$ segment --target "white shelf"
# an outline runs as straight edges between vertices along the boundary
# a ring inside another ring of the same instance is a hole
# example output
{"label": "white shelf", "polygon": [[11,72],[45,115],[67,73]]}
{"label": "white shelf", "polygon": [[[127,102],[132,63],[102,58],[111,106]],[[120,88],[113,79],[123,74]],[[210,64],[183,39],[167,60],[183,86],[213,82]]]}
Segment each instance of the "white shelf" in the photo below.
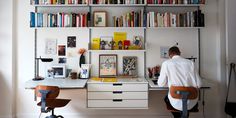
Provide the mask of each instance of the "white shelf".
{"label": "white shelf", "polygon": [[147,5],[145,4],[91,4],[88,6],[95,7],[144,7]]}
{"label": "white shelf", "polygon": [[147,4],[147,7],[199,7],[205,5],[203,4]]}
{"label": "white shelf", "polygon": [[133,52],[137,52],[137,53],[141,52],[142,53],[147,51],[145,50],[89,50],[89,52],[96,53],[107,53],[105,52],[110,53],[112,52],[113,53],[120,53]]}
{"label": "white shelf", "polygon": [[200,29],[205,27],[147,27],[147,30],[151,30],[160,29]]}
{"label": "white shelf", "polygon": [[86,29],[90,29],[87,27],[31,27],[31,29],[40,29],[38,30],[45,29],[79,29],[83,30]]}
{"label": "white shelf", "polygon": [[97,30],[104,29],[108,29],[112,30],[116,29],[120,29],[133,30],[142,30],[147,28],[145,27],[88,27],[91,29],[99,29]]}
{"label": "white shelf", "polygon": [[47,5],[32,5],[35,7],[87,7],[90,5],[86,4],[52,4],[54,5],[49,4]]}

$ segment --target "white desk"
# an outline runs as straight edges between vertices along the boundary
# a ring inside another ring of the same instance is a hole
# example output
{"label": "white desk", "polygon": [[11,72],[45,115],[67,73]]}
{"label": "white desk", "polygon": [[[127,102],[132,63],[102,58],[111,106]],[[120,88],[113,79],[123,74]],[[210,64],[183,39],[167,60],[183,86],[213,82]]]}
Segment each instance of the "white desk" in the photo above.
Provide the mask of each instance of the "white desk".
{"label": "white desk", "polygon": [[[170,88],[166,87],[159,87],[156,83],[155,85],[153,81],[152,80],[154,79],[147,79],[147,80],[149,84],[149,90],[167,90]],[[214,85],[205,79],[202,79],[202,85],[201,89],[209,89],[212,88],[210,87]]]}
{"label": "white desk", "polygon": [[65,89],[74,89],[85,88],[86,84],[88,80],[89,79],[73,79],[68,78],[64,79],[46,79],[39,81],[28,80],[25,84],[25,89],[33,89],[38,85],[42,85],[57,86],[60,88]]}

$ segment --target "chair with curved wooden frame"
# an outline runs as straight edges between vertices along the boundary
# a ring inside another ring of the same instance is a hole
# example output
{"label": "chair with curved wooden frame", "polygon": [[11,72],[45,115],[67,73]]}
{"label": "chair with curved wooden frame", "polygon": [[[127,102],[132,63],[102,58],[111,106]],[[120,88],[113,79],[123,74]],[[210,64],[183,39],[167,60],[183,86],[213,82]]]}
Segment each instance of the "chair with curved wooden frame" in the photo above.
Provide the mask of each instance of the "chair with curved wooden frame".
{"label": "chair with curved wooden frame", "polygon": [[[188,118],[188,112],[198,112],[198,109],[190,110],[187,109],[187,101],[190,100],[196,99],[198,96],[198,89],[194,87],[190,87],[176,86],[171,86],[170,89],[170,95],[174,98],[178,99],[182,99],[182,113],[181,118]],[[167,105],[167,109],[171,111],[172,112],[181,112],[178,110],[172,108],[174,107],[168,107]]]}
{"label": "chair with curved wooden frame", "polygon": [[59,87],[55,86],[48,86],[38,85],[35,89],[35,93],[37,97],[41,97],[41,101],[36,105],[41,106],[41,111],[42,113],[46,113],[52,111],[52,114],[51,115],[46,117],[47,118],[63,118],[63,116],[59,115],[60,116],[56,116],[54,113],[54,109],[57,108],[66,106],[70,101],[70,99],[57,99],[57,95],[58,96],[60,91]]}

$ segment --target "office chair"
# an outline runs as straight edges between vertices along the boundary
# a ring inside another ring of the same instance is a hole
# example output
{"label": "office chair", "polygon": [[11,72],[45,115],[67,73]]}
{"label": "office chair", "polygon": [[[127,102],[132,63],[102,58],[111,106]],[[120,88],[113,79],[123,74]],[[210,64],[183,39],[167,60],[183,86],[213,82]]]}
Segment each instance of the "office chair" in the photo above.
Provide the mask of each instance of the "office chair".
{"label": "office chair", "polygon": [[[198,89],[194,87],[189,87],[175,86],[171,86],[170,89],[170,95],[174,98],[178,99],[182,99],[182,109],[183,107],[182,111],[181,118],[188,118],[188,113],[191,112],[196,112],[200,111],[198,109],[194,109],[188,110],[187,107],[187,101],[189,100],[196,99],[198,96]],[[167,106],[167,109],[172,112],[180,112],[180,111],[175,109],[171,106]]]}
{"label": "office chair", "polygon": [[51,115],[46,117],[47,118],[63,118],[63,116],[59,115],[60,116],[56,116],[54,113],[54,109],[57,108],[66,106],[70,101],[70,99],[57,99],[57,95],[58,96],[60,91],[59,87],[55,86],[48,86],[38,85],[35,89],[35,94],[37,97],[41,97],[41,101],[36,105],[41,106],[41,112],[43,113],[47,113],[51,111],[52,111],[52,114]]}

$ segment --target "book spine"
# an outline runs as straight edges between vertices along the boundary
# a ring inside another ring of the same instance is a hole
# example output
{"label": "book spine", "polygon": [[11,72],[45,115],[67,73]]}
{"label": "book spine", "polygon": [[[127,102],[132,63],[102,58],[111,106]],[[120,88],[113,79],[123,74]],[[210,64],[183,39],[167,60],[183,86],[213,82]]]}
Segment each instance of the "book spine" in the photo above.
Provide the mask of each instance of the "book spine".
{"label": "book spine", "polygon": [[30,27],[35,27],[35,13],[34,12],[30,12]]}

